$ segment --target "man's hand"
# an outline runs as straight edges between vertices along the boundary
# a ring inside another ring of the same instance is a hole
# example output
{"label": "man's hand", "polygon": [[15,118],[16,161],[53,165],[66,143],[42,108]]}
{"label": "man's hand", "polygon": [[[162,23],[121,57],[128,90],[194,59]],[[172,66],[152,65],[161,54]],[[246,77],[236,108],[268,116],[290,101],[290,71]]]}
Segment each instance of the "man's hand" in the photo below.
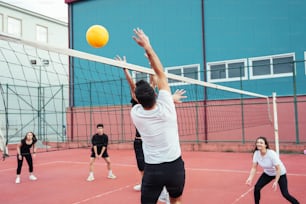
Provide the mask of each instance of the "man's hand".
{"label": "man's hand", "polygon": [[125,62],[126,64],[126,56],[123,56],[122,58],[118,55],[115,56],[117,57],[113,58],[118,61]]}
{"label": "man's hand", "polygon": [[187,92],[183,89],[179,89],[181,90],[176,90],[174,94],[172,95],[174,103],[182,103],[182,99],[186,98],[188,97],[183,95]]}
{"label": "man's hand", "polygon": [[138,28],[133,30],[135,34],[133,37],[133,38],[138,45],[144,48],[146,54],[149,61],[151,67],[154,71],[157,77],[158,84],[157,85],[159,90],[165,90],[171,92],[168,82],[162,63],[161,63],[159,58],[152,47],[150,43],[149,37],[144,33],[142,29]]}
{"label": "man's hand", "polygon": [[133,30],[135,34],[135,36],[133,36],[133,38],[139,46],[143,47],[146,50],[151,47],[149,37],[144,33],[142,29],[138,28],[137,28]]}

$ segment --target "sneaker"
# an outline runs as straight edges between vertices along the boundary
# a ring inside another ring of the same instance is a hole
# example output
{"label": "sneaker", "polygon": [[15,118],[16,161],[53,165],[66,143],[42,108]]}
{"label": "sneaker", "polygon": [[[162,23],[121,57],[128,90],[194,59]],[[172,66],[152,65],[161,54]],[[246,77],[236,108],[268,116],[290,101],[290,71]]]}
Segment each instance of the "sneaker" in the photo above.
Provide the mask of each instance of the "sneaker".
{"label": "sneaker", "polygon": [[87,179],[87,181],[93,181],[95,179],[93,175],[89,175]]}
{"label": "sneaker", "polygon": [[117,177],[113,174],[111,174],[107,176],[109,177],[107,178],[111,179],[115,179]]}
{"label": "sneaker", "polygon": [[132,188],[136,191],[140,191],[141,189],[141,184],[138,184],[136,185]]}
{"label": "sneaker", "polygon": [[166,189],[164,188],[160,195],[158,199],[160,202],[163,202],[167,204],[170,204],[170,200],[169,195]]}
{"label": "sneaker", "polygon": [[16,184],[19,184],[21,182],[20,177],[17,177],[15,181]]}
{"label": "sneaker", "polygon": [[33,181],[37,180],[37,176],[36,178],[32,173],[29,177],[29,179]]}
{"label": "sneaker", "polygon": [[9,158],[9,155],[5,153],[5,154],[2,155],[2,160],[4,161],[8,156]]}

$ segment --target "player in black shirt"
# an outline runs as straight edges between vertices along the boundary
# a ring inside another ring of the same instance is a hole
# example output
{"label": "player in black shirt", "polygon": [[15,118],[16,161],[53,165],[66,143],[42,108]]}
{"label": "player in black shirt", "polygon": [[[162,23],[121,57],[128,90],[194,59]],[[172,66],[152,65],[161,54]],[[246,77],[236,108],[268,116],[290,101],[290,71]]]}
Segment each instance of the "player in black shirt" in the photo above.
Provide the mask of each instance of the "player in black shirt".
{"label": "player in black shirt", "polygon": [[35,144],[37,141],[35,134],[32,132],[28,132],[25,136],[17,146],[17,171],[17,175],[15,183],[18,184],[20,183],[20,175],[24,158],[26,159],[27,163],[28,163],[30,176],[29,177],[30,180],[37,180],[36,176],[34,176],[33,171],[33,161],[31,152],[31,148],[33,148],[33,153],[35,156],[36,150]]}
{"label": "player in black shirt", "polygon": [[108,141],[108,137],[105,133],[104,135],[104,128],[103,124],[98,124],[97,127],[97,132],[96,134],[92,136],[92,141],[91,139],[92,144],[90,160],[89,175],[87,179],[87,181],[93,181],[94,179],[93,165],[95,161],[96,158],[100,159],[98,158],[102,157],[104,159],[107,164],[108,174],[108,178],[113,179],[117,178],[116,177],[112,172],[110,158],[107,151]]}

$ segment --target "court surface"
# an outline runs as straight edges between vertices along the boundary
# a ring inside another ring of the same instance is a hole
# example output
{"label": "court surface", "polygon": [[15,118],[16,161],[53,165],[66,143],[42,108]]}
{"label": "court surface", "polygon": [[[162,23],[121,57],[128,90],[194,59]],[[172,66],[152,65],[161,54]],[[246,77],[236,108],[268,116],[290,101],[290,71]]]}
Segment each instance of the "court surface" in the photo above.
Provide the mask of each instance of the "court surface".
{"label": "court surface", "polygon": [[[38,178],[37,182],[28,180],[28,167],[26,162],[24,161],[21,177],[21,184],[15,184],[17,162],[15,156],[8,157],[4,162],[0,162],[0,187],[1,191],[0,204],[25,204],[29,203],[34,204],[52,204],[56,203],[67,204],[92,204],[96,203],[111,204],[133,204],[140,203],[140,192],[133,191],[133,186],[137,184],[139,180],[139,174],[136,167],[136,163],[133,150],[121,150],[109,149],[109,154],[112,161],[113,172],[118,177],[114,180],[106,178],[107,174],[106,165],[103,159],[96,160],[95,167],[95,180],[92,182],[85,181],[88,175],[89,163],[90,149],[70,149],[72,150],[54,151],[38,153],[34,159],[34,173]],[[204,203],[221,204],[249,204],[253,203],[253,188],[245,185],[251,167],[252,157],[251,153],[206,152],[198,152],[184,151],[182,155],[185,162],[186,172],[186,183],[183,198],[183,203],[188,204],[200,204]],[[306,203],[305,188],[306,190],[306,155],[300,154],[281,154],[281,158],[287,169],[289,192],[299,200],[301,204]],[[282,197],[279,188],[275,193],[272,189],[272,182],[262,190],[262,200],[261,204],[287,204],[288,202]],[[258,167],[258,172],[254,180],[255,183],[262,170]],[[16,154],[12,149],[11,153]]]}

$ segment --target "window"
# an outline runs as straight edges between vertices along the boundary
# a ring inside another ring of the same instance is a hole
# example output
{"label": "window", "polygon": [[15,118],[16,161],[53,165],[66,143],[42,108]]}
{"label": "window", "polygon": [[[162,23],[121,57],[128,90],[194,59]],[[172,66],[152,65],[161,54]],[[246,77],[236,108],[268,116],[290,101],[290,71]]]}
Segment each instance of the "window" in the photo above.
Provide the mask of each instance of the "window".
{"label": "window", "polygon": [[134,72],[134,77],[136,82],[140,80],[144,80],[148,82],[149,82],[149,74],[146,73]]}
{"label": "window", "polygon": [[304,62],[305,66],[304,64],[305,72],[305,76],[306,74],[306,52],[304,52]]}
{"label": "window", "polygon": [[18,37],[21,37],[22,33],[22,24],[21,20],[16,18],[10,17],[8,17],[8,21],[7,30],[8,34],[11,35]]}
{"label": "window", "polygon": [[225,81],[232,81],[244,79],[247,79],[247,68],[246,64],[247,60],[245,59],[240,59],[236,60],[224,61],[216,62],[212,62],[207,64],[208,70],[208,81],[220,82]]}
{"label": "window", "polygon": [[47,43],[48,41],[48,31],[47,27],[42,26],[38,25],[36,25],[36,40],[40,42],[44,42]]}
{"label": "window", "polygon": [[250,70],[250,79],[257,79],[264,78],[279,77],[292,76],[294,65],[295,58],[293,53],[288,53],[290,54],[277,55],[254,58],[250,58],[249,60]]}
{"label": "window", "polygon": [[3,16],[4,15],[0,14],[0,32],[3,32]]}
{"label": "window", "polygon": [[268,75],[272,74],[271,73],[270,64],[270,60],[255,60],[255,62],[254,60],[252,64],[253,70],[253,76]]}
{"label": "window", "polygon": [[[186,65],[182,66],[170,67],[165,68],[165,72],[167,73],[176,75],[186,77],[193,79],[200,80],[200,74],[199,69],[200,71],[200,66],[199,64],[196,64],[192,65]],[[132,71],[132,76],[135,80],[136,82],[140,80],[146,80],[144,81],[150,82],[150,75],[146,73],[142,73],[134,71],[133,73]],[[184,82],[172,79],[169,78],[168,81],[169,85],[178,85],[185,84]]]}
{"label": "window", "polygon": [[[200,65],[198,64],[193,64],[191,65],[185,65],[181,66],[169,67],[165,68],[165,70],[167,73],[176,75],[193,79],[198,80],[200,80]],[[169,78],[168,81],[169,85],[176,85],[185,84],[181,81],[180,81],[172,79]]]}

